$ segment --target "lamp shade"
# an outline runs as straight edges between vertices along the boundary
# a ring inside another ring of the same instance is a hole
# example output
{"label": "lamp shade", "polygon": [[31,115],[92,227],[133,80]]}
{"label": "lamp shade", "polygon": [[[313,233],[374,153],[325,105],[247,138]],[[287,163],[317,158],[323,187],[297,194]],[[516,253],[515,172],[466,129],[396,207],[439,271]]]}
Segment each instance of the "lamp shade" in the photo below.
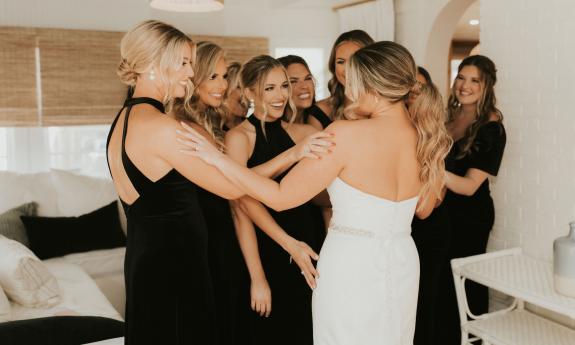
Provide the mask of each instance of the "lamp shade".
{"label": "lamp shade", "polygon": [[153,8],[166,11],[181,12],[204,12],[217,11],[223,9],[223,0],[218,1],[216,0],[152,0],[149,5]]}

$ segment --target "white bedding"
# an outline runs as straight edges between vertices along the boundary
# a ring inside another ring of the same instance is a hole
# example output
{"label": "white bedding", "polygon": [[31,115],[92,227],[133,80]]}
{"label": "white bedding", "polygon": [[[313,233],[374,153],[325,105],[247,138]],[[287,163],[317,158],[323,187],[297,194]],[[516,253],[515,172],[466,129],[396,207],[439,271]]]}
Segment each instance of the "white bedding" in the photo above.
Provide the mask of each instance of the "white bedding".
{"label": "white bedding", "polygon": [[43,261],[56,278],[60,287],[62,300],[59,304],[49,308],[29,308],[15,303],[11,303],[12,309],[12,320],[17,320],[44,317],[59,315],[74,315],[97,316],[106,317],[122,321],[122,318],[99,289],[93,279],[79,266],[69,262],[64,258],[56,258]]}

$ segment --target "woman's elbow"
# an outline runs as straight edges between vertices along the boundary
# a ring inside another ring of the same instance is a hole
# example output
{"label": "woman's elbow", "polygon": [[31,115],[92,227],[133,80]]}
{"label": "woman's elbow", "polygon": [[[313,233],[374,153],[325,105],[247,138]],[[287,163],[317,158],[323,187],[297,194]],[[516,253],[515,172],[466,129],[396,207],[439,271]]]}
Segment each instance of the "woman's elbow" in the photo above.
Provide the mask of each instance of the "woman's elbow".
{"label": "woman's elbow", "polygon": [[284,211],[290,208],[286,206],[286,205],[280,202],[278,203],[272,203],[266,205],[275,211],[278,212],[280,212]]}

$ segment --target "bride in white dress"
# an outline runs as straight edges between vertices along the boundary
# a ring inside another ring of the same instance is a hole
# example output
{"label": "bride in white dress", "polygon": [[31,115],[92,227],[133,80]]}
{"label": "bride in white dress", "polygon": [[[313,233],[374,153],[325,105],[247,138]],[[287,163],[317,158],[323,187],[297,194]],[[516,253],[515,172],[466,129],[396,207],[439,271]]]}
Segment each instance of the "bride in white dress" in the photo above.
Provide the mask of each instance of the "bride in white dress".
{"label": "bride in white dress", "polygon": [[[353,104],[345,111],[350,121],[336,121],[324,131],[333,134],[333,152],[322,155],[320,159],[306,159],[297,164],[279,183],[260,176],[237,164],[216,149],[199,133],[188,127],[178,138],[186,147],[182,152],[200,157],[223,172],[225,176],[246,193],[277,210],[292,208],[305,202],[327,187],[333,208],[333,217],[316,269],[312,263],[313,255],[304,245],[294,258],[311,287],[315,288],[313,296],[314,345],[411,345],[415,326],[419,267],[417,252],[410,235],[410,224],[415,212],[421,219],[431,212],[443,186],[444,159],[452,143],[444,128],[444,110],[441,97],[433,86],[421,86],[416,81],[416,66],[410,53],[401,45],[391,42],[378,42],[358,50],[348,61],[346,91]],[[409,113],[403,100],[416,88],[421,92]],[[280,85],[266,85],[266,92],[280,92]]]}

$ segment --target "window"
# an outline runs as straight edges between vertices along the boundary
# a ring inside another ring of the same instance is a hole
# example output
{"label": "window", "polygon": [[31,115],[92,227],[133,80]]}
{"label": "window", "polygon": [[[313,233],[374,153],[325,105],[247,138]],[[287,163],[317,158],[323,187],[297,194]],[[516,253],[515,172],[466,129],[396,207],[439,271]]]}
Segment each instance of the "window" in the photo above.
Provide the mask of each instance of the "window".
{"label": "window", "polygon": [[316,100],[320,100],[328,96],[326,72],[326,61],[324,58],[323,49],[319,48],[275,48],[275,57],[278,58],[287,55],[296,55],[302,57],[307,63],[311,70],[312,74],[316,80]]}
{"label": "window", "polygon": [[0,170],[6,170],[27,173],[56,169],[69,170],[82,174],[100,177],[109,177],[106,159],[105,147],[109,125],[95,125],[90,126],[42,127],[16,127],[0,128]]}
{"label": "window", "polygon": [[0,128],[0,171],[3,170],[7,170],[8,161],[7,160],[7,145],[8,147],[7,129],[5,128]]}
{"label": "window", "polygon": [[48,132],[49,150],[48,154],[50,158],[49,161],[50,168],[74,171],[84,175],[89,175],[103,177],[108,177],[109,175],[106,159],[106,143],[109,125],[97,125],[94,126],[49,127]]}

